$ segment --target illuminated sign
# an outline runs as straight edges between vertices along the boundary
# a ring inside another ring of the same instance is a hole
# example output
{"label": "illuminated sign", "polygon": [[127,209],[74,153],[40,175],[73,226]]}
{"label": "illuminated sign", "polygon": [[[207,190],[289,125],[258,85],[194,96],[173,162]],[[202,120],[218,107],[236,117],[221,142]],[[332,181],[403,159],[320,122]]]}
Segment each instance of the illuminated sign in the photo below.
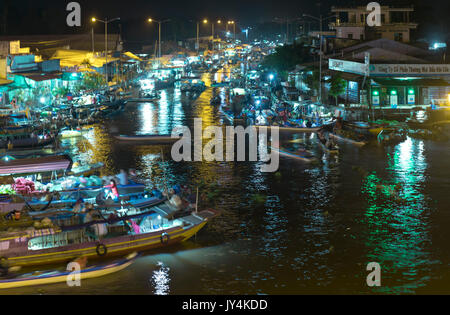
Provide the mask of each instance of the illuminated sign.
{"label": "illuminated sign", "polygon": [[329,59],[329,69],[332,70],[346,72],[364,75],[367,71],[367,65],[363,63],[361,63],[350,61],[334,59]]}
{"label": "illuminated sign", "polygon": [[370,66],[370,75],[450,75],[450,65],[446,64],[374,64]]}

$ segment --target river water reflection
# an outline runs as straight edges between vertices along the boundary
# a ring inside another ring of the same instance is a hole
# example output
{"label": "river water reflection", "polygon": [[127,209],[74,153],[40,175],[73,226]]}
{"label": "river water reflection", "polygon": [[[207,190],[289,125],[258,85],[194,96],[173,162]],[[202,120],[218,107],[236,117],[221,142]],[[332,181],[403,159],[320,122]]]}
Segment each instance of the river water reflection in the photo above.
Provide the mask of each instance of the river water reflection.
{"label": "river water reflection", "polygon": [[[447,166],[450,156],[450,144],[410,139],[396,146],[384,147],[370,146],[360,149],[343,143],[338,158],[325,155],[312,134],[287,135],[285,141],[293,139],[311,149],[321,162],[316,165],[307,166],[298,161],[280,158],[280,170],[274,173],[260,173],[260,162],[175,162],[170,159],[170,147],[150,146],[121,146],[110,139],[109,130],[114,127],[122,134],[169,133],[177,125],[192,126],[193,118],[202,117],[204,129],[210,125],[220,125],[223,120],[217,110],[208,103],[214,90],[209,87],[198,97],[183,94],[177,89],[163,90],[160,101],[153,103],[130,103],[123,114],[103,124],[95,125],[88,135],[88,141],[78,142],[76,146],[80,158],[105,164],[103,175],[118,173],[120,169],[136,168],[157,184],[164,180],[171,184],[182,182],[208,187],[217,192],[208,192],[222,215],[210,223],[193,239],[172,248],[167,252],[142,257],[131,267],[117,274],[84,282],[80,288],[69,288],[63,284],[10,291],[13,293],[28,293],[177,294],[295,294],[318,293],[449,293],[446,283],[449,279],[448,268],[450,253],[449,236],[450,172]],[[366,267],[369,262],[379,262],[382,268],[381,287],[368,287],[366,283]],[[225,93],[219,87],[216,93]]]}

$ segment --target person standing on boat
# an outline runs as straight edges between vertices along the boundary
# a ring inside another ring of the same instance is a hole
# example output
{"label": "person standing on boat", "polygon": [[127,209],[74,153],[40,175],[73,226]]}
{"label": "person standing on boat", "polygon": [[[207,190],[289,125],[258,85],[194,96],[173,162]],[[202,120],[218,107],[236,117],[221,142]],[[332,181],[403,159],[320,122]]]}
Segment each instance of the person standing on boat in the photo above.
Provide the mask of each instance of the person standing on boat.
{"label": "person standing on boat", "polygon": [[129,181],[128,183],[128,174],[124,171],[126,170],[120,169],[120,173],[116,176],[119,178],[119,184],[122,185],[128,185]]}

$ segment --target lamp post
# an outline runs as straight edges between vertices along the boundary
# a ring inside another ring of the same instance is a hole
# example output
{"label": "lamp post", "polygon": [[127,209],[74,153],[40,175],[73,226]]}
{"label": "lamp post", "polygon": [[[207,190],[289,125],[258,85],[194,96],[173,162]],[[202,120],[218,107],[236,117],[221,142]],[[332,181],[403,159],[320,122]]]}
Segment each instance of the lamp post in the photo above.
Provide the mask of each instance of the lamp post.
{"label": "lamp post", "polygon": [[233,25],[233,42],[235,39],[235,22],[233,21],[228,21],[227,25],[228,24]]}
{"label": "lamp post", "polygon": [[158,58],[158,62],[160,65],[161,51],[161,24],[170,21],[170,19],[165,20],[161,21],[158,21],[151,18],[148,18],[148,22],[150,23],[154,22],[158,23]]}
{"label": "lamp post", "polygon": [[310,16],[312,15],[303,14],[303,17],[309,17],[318,20],[320,24],[319,31],[320,46],[319,55],[319,101],[321,104],[322,100],[322,54],[323,56],[322,47],[322,27],[323,21],[332,18],[337,16],[335,14],[324,19],[321,14],[320,17]]}
{"label": "lamp post", "polygon": [[[199,26],[200,22],[198,20],[197,23],[197,34],[196,43],[197,53],[198,55],[199,47]],[[201,22],[204,24],[208,23],[208,21],[209,20],[205,19]]]}
{"label": "lamp post", "polygon": [[97,19],[94,17],[90,20],[94,23],[98,21],[101,22],[105,24],[105,70],[106,84],[108,87],[108,72],[107,67],[108,63],[107,58],[108,53],[107,38],[107,27],[108,23],[118,20],[120,20],[120,17],[115,18],[110,20],[107,19],[103,20]]}

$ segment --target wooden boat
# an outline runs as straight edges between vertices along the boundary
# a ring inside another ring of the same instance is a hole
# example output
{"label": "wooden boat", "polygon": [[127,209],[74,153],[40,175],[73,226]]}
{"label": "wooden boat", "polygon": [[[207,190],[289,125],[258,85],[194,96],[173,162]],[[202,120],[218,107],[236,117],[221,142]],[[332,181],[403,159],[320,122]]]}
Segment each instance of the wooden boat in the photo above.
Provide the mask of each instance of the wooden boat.
{"label": "wooden boat", "polygon": [[271,146],[271,149],[275,152],[282,156],[299,160],[309,163],[317,161],[317,160],[312,154],[310,151],[303,149],[299,149],[279,148]]}
{"label": "wooden boat", "polygon": [[327,140],[326,139],[326,138],[321,136],[320,133],[317,133],[317,137],[322,148],[325,152],[332,154],[338,154],[339,152],[339,147],[335,144],[332,148],[328,148],[326,145]]}
{"label": "wooden boat", "polygon": [[362,122],[358,121],[359,122],[344,122],[344,127],[350,128],[350,129],[355,131],[356,132],[366,134],[370,134],[373,136],[377,136],[385,127],[384,125],[375,123]]}
{"label": "wooden boat", "polygon": [[119,208],[126,205],[141,209],[149,208],[165,201],[166,199],[161,199],[154,197],[147,193],[143,192],[120,193],[119,201],[115,202],[110,199],[107,202],[106,200],[97,198],[97,196],[103,194],[103,189],[97,189],[95,190],[87,190],[74,192],[66,198],[52,199],[49,201],[36,200],[27,202],[27,208],[30,213],[34,215],[50,212],[55,210],[68,209],[74,205],[78,199],[83,198],[84,201],[93,204],[98,204],[98,206],[112,208],[116,207]]}
{"label": "wooden boat", "polygon": [[338,135],[334,133],[329,133],[329,137],[330,136],[336,139],[350,143],[357,146],[361,147],[367,144],[367,141],[358,141],[342,136]]}
{"label": "wooden boat", "polygon": [[212,87],[221,87],[228,86],[230,82],[214,82],[216,83],[212,83],[211,86]]}
{"label": "wooden boat", "polygon": [[278,126],[273,126],[275,125],[267,126],[256,125],[254,126],[258,128],[263,127],[269,128],[278,127],[280,131],[295,132],[301,133],[302,132],[316,132],[320,130],[322,128],[320,127],[306,128],[300,127],[296,127]]}
{"label": "wooden boat", "polygon": [[0,138],[0,147],[6,148],[10,140],[13,148],[28,148],[41,147],[46,146],[53,143],[55,139],[52,137],[43,138],[45,137],[31,137],[29,133],[19,134],[2,135]]}
{"label": "wooden boat", "polygon": [[[54,271],[49,271],[29,273],[8,279],[0,279],[0,289],[6,289],[29,286],[50,284],[57,283],[66,282],[73,271],[60,271],[52,270]],[[100,265],[96,265],[81,269],[79,275],[81,280],[96,278],[118,272],[130,266],[135,260],[137,256],[135,252],[122,259],[108,264]]]}
{"label": "wooden boat", "polygon": [[[4,262],[10,266],[39,265],[66,262],[85,255],[89,260],[124,255],[131,252],[153,250],[163,248],[188,240],[202,229],[210,219],[218,215],[217,211],[210,209],[197,212],[174,219],[166,219],[153,210],[134,215],[118,217],[114,219],[95,220],[87,223],[69,226],[33,230],[29,229],[24,231],[14,232],[4,232],[0,238],[0,256]],[[131,219],[140,229],[130,229],[127,224]],[[91,230],[106,232],[99,235]]]}
{"label": "wooden boat", "polygon": [[6,150],[0,150],[0,157],[6,161],[7,157],[12,157],[13,159],[26,158],[38,157],[63,154],[66,152],[62,150],[55,150],[51,148],[40,148],[36,149],[24,149],[10,150],[4,149]]}
{"label": "wooden boat", "polygon": [[157,97],[141,97],[137,98],[130,98],[129,97],[128,102],[154,102],[159,100],[161,98]]}
{"label": "wooden boat", "polygon": [[69,170],[72,165],[72,159],[67,155],[58,155],[54,156],[50,156],[34,158],[20,159],[10,160],[6,161],[4,160],[0,160],[0,175],[21,174],[47,172],[62,170]]}
{"label": "wooden boat", "polygon": [[420,122],[417,120],[409,120],[406,122],[408,126],[409,127],[413,129],[430,129],[436,126],[445,125],[446,125],[450,124],[450,120],[446,120],[434,122]]}
{"label": "wooden boat", "polygon": [[397,144],[406,140],[406,132],[404,132],[394,129],[384,129],[379,133],[377,137],[378,143],[382,144],[387,145]]}
{"label": "wooden boat", "polygon": [[137,143],[149,143],[153,144],[166,143],[170,143],[175,142],[181,139],[181,137],[172,137],[171,135],[167,134],[156,134],[152,135],[139,135],[129,136],[123,135],[115,136],[116,139],[123,142]]}

